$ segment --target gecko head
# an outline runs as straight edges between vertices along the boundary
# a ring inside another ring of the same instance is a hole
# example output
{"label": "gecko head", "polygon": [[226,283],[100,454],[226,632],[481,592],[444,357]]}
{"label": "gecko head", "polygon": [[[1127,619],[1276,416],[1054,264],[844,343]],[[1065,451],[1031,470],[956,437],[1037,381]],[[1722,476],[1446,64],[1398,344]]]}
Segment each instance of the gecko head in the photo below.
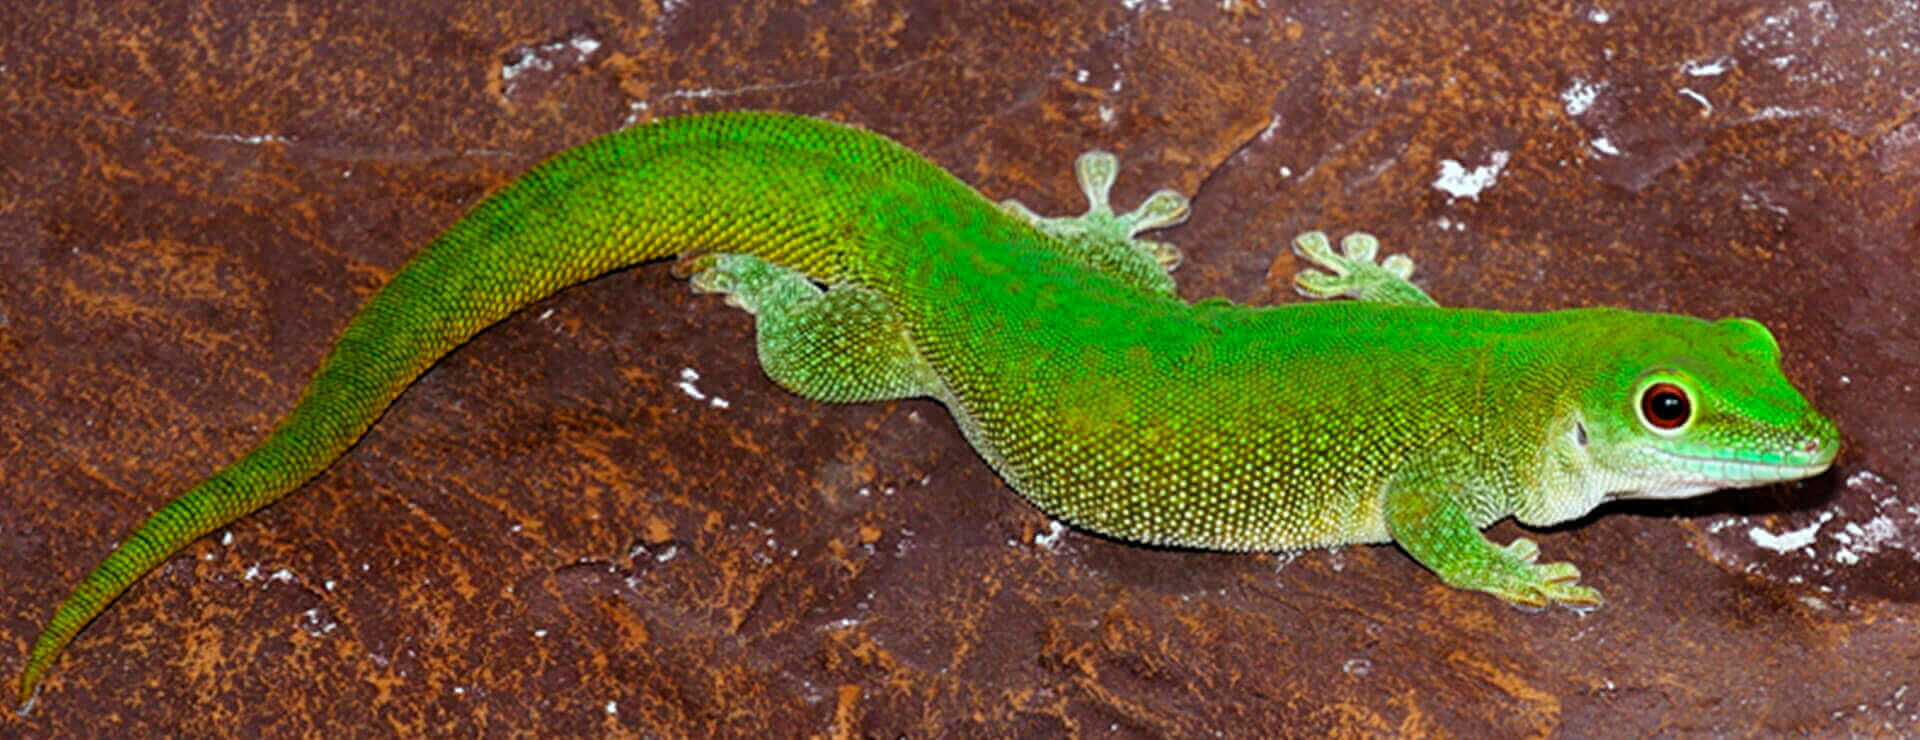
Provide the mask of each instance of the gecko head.
{"label": "gecko head", "polygon": [[1725,488],[1744,488],[1811,477],[1829,468],[1841,445],[1837,428],[1790,383],[1781,370],[1779,346],[1765,327],[1749,318],[1711,322],[1684,316],[1609,312],[1607,321],[1583,331],[1571,351],[1587,359],[1573,364],[1592,374],[1566,380],[1573,391],[1548,433],[1548,481],[1569,484],[1580,491],[1553,507],[1522,507],[1522,521],[1547,524],[1582,514],[1602,501],[1617,498],[1680,498]]}

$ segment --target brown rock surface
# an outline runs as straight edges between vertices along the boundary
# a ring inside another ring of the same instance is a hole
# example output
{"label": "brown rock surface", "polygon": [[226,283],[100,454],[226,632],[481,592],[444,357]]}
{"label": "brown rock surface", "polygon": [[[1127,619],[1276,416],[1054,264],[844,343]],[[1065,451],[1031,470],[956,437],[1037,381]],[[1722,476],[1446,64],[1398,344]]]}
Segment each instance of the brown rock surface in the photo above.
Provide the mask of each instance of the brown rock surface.
{"label": "brown rock surface", "polygon": [[[716,109],[778,108],[856,123],[897,138],[995,197],[1018,196],[1046,213],[1080,208],[1068,163],[1082,149],[1111,148],[1127,163],[1117,200],[1130,204],[1161,183],[1195,194],[1193,221],[1162,236],[1186,249],[1183,294],[1288,302],[1296,231],[1370,229],[1421,264],[1416,278],[1443,303],[1512,310],[1602,304],[1764,320],[1784,344],[1788,372],[1844,429],[1847,447],[1835,471],[1805,484],[1658,506],[1626,506],[1537,536],[1549,557],[1577,562],[1610,602],[1598,612],[1529,614],[1443,586],[1391,546],[1278,556],[1162,551],[1065,532],[1005,488],[932,402],[827,407],[780,392],[756,369],[749,318],[647,264],[561,293],[487,332],[430,371],[345,460],[282,503],[192,546],[137,585],[59,660],[31,717],[0,717],[0,736],[607,733],[783,735],[1124,734],[1920,733],[1920,453],[1920,296],[1920,16],[1905,2],[1445,3],[1132,2],[951,4],[596,2],[255,3],[179,0],[0,7],[0,528],[0,672],[11,681],[42,618],[107,549],[160,502],[243,451],[286,409],[332,337],[366,296],[434,232],[543,155],[632,121]],[[1457,198],[1437,185],[1450,160],[1468,172],[1500,163],[1490,185]]]}

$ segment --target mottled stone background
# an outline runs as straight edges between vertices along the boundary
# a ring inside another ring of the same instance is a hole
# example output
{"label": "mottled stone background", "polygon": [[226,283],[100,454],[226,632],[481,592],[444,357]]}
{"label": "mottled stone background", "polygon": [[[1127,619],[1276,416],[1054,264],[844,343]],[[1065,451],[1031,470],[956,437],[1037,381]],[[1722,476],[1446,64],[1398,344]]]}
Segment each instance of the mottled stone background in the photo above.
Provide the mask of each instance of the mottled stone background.
{"label": "mottled stone background", "polygon": [[1836,470],[1802,485],[1627,507],[1537,535],[1548,558],[1574,560],[1610,601],[1594,614],[1528,613],[1444,586],[1391,546],[1275,556],[1156,551],[1054,529],[971,452],[941,407],[925,402],[826,407],[781,393],[756,369],[749,318],[648,264],[561,293],[488,331],[427,374],[348,457],[284,502],[190,547],[135,587],[61,658],[30,718],[0,717],[0,736],[602,733],[772,735],[1147,734],[1920,733],[1919,386],[1920,14],[1912,2],[1434,3],[1119,1],[1098,3],[310,2],[11,3],[0,9],[0,672],[11,681],[40,622],[74,582],[152,508],[247,448],[290,404],[337,329],[420,244],[542,155],[629,123],[689,112],[762,107],[820,115],[894,136],[983,189],[1058,214],[1081,206],[1068,166],[1079,151],[1106,146],[1128,163],[1116,196],[1129,204],[1162,184],[1195,194],[1192,222],[1162,236],[1186,249],[1184,296],[1291,302],[1288,239],[1301,229],[1368,229],[1420,261],[1419,282],[1444,303],[1508,309],[1601,305],[1763,319],[1784,345],[1786,370],[1847,434]]}

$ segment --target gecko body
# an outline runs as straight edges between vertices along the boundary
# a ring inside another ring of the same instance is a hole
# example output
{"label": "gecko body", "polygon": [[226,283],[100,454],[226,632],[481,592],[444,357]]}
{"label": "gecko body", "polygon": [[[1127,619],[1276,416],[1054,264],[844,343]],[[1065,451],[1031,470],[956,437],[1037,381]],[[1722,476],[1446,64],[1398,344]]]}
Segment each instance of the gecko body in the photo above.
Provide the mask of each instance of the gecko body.
{"label": "gecko body", "polygon": [[1521,314],[1438,306],[1408,279],[1413,263],[1398,255],[1377,261],[1377,241],[1353,234],[1336,246],[1312,232],[1293,246],[1318,268],[1297,276],[1302,293],[1357,299],[1259,307],[1177,299],[1168,272],[1178,252],[1136,234],[1185,219],[1186,199],[1164,190],[1131,213],[1114,213],[1106,197],[1118,166],[1110,155],[1083,156],[1078,171],[1091,208],[1079,218],[1042,218],[1016,203],[995,204],[918,155],[876,134],[812,119],[758,112],[674,118],[610,134],[553,156],[482,202],[411,259],[351,320],[287,417],[255,449],[164,505],[108,555],[46,622],[17,687],[24,703],[62,648],[136,579],[190,542],[286,495],[339,458],[420,373],[473,334],[558,289],[628,265],[682,254],[695,285],[756,314],[759,356],[770,378],[804,397],[844,403],[927,396],[944,403],[971,444],[1010,486],[1049,514],[1095,532],[1136,542],[1231,550],[1267,550],[1391,540],[1448,583],[1525,604],[1598,604],[1570,563],[1539,563],[1530,540],[1495,546],[1478,530],[1508,515],[1534,526],[1569,520],[1612,498],[1683,496],[1817,475],[1835,459],[1838,433],[1780,373],[1778,344],[1759,323],[1596,309]]}

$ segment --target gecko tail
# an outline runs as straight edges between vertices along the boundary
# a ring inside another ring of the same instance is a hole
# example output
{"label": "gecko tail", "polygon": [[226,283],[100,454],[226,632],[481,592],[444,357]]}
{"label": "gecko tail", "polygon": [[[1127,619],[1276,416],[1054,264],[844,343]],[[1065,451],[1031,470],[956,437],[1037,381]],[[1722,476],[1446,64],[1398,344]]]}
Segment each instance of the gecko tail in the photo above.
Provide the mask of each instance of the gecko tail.
{"label": "gecko tail", "polygon": [[58,608],[35,640],[16,694],[24,712],[53,661],[80,631],[138,579],[189,543],[279,499],[320,473],[346,452],[420,374],[468,338],[526,306],[571,285],[629,265],[692,250],[749,254],[794,268],[821,282],[843,281],[877,200],[922,185],[966,187],[899,145],[875,134],[814,119],[767,113],[724,113],[671,119],[616,132],[555,155],[486,199],[410,260],[350,321],[288,415],[253,450],[164,505],[107,555]]}

